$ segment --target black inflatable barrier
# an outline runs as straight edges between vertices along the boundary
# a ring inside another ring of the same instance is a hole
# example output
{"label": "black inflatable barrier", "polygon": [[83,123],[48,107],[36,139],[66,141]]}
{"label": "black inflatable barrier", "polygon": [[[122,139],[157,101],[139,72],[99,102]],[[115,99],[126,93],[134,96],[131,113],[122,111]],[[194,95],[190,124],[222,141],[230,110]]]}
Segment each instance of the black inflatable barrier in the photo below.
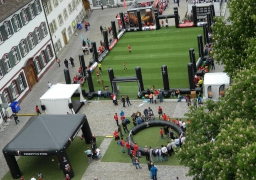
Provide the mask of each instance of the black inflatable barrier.
{"label": "black inflatable barrier", "polygon": [[[162,127],[166,126],[170,127],[180,135],[182,133],[183,133],[182,129],[180,127],[173,123],[168,121],[158,120],[153,120],[151,121],[145,122],[141,124],[136,126],[130,130],[130,133],[128,137],[127,136],[127,141],[131,142],[130,143],[131,148],[133,149],[134,143],[132,136],[133,135],[137,134],[140,131],[147,128],[158,126]],[[138,148],[142,155],[145,155],[144,147],[140,147]]]}

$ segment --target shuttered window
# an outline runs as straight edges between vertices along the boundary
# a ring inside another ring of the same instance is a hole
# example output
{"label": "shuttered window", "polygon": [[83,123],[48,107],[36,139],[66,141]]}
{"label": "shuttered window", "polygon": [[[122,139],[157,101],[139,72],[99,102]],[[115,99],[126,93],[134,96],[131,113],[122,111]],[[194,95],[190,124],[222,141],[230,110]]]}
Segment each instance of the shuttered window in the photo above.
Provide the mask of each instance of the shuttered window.
{"label": "shuttered window", "polygon": [[16,31],[17,32],[21,27],[21,26],[18,15],[15,15],[13,18],[14,28]]}
{"label": "shuttered window", "polygon": [[26,10],[24,10],[26,9],[22,10],[22,17],[24,24],[26,24],[30,21],[29,20]]}
{"label": "shuttered window", "polygon": [[3,57],[4,66],[6,70],[6,72],[9,72],[11,69],[12,68],[11,63],[9,59],[8,53],[7,55],[6,53]]}
{"label": "shuttered window", "polygon": [[36,1],[35,1],[35,7],[38,15],[41,11],[41,9],[40,2]]}
{"label": "shuttered window", "polygon": [[20,43],[20,48],[23,55],[23,58],[28,52],[28,50],[27,49],[25,40],[22,40]]}
{"label": "shuttered window", "polygon": [[11,102],[11,100],[8,89],[6,89],[3,91],[3,95],[6,103],[10,104]]}
{"label": "shuttered window", "polygon": [[1,31],[0,33],[0,43],[1,45],[4,41]]}
{"label": "shuttered window", "polygon": [[12,52],[14,59],[16,65],[20,60],[20,57],[18,51],[19,50],[15,47],[13,49],[12,47]]}
{"label": "shuttered window", "polygon": [[40,33],[38,28],[34,30],[36,31],[35,32],[38,43],[39,41],[40,43],[41,39]]}
{"label": "shuttered window", "polygon": [[44,37],[48,34],[47,31],[46,27],[44,22],[42,23],[41,24],[41,28],[43,33],[43,37]]}
{"label": "shuttered window", "polygon": [[12,96],[15,100],[19,95],[19,93],[17,85],[15,81],[14,80],[11,84],[12,92]]}
{"label": "shuttered window", "polygon": [[4,25],[8,38],[12,35],[12,32],[9,22],[5,22]]}

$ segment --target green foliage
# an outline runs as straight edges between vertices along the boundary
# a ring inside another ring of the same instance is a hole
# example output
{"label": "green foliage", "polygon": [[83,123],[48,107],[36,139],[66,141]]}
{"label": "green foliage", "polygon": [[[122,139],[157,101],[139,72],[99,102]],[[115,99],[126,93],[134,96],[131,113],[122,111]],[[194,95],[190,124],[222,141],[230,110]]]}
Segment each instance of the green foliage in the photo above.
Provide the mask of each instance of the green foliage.
{"label": "green foliage", "polygon": [[[234,80],[232,85],[227,91],[224,98],[217,102],[207,101],[205,106],[201,107],[196,110],[192,109],[187,114],[192,123],[187,125],[187,133],[186,144],[184,144],[178,155],[182,164],[190,168],[188,175],[194,176],[194,179],[218,179],[222,180],[245,179],[251,179],[255,178],[256,166],[255,144],[256,138],[255,124],[256,108],[255,96],[256,88],[255,84],[256,82],[256,64],[249,69],[244,69],[239,72]],[[211,142],[212,137],[217,140],[215,142]]]}
{"label": "green foliage", "polygon": [[252,47],[251,41],[255,39],[256,21],[256,9],[254,8],[256,5],[256,0],[248,0],[238,1],[233,0],[229,2],[230,14],[229,20],[233,23],[227,26],[225,24],[220,18],[216,18],[216,22],[213,28],[215,41],[214,48],[214,56],[217,62],[223,63],[225,66],[225,71],[232,77],[238,73],[241,69],[245,68],[249,68],[253,62],[256,61],[252,58],[247,58],[253,55],[251,51],[247,50]]}

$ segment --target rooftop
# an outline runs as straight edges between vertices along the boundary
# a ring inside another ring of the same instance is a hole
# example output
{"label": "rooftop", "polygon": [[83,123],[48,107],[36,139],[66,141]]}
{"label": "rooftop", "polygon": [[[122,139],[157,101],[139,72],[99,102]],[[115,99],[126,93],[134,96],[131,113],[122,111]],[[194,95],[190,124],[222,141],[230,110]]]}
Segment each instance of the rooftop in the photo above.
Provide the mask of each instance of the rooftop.
{"label": "rooftop", "polygon": [[5,3],[0,5],[0,22],[4,21],[7,18],[13,14],[27,4],[32,1],[34,0],[5,0]]}

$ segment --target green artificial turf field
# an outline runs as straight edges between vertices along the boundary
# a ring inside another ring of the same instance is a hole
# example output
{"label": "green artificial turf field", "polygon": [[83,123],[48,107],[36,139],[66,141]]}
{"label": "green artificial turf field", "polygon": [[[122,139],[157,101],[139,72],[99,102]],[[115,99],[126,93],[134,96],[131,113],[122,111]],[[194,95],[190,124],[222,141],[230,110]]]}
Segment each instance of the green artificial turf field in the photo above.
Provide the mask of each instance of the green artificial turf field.
{"label": "green artificial turf field", "polygon": [[[51,180],[59,180],[64,179],[64,175],[62,170],[59,169],[57,158],[56,156],[27,156],[25,157],[20,157],[18,160],[18,164],[22,173],[22,174],[25,178],[26,179],[30,179],[33,175],[37,180],[37,173],[40,172],[43,174],[44,179]],[[90,148],[90,144],[85,144],[85,142],[80,140],[81,139],[77,137],[75,139],[67,150],[67,153],[73,169],[75,176],[71,179],[74,180],[80,180],[82,177],[89,164],[88,163],[87,155],[83,152],[89,148]],[[9,180],[13,179],[9,171],[2,179],[3,180]],[[102,142],[104,138],[105,137],[97,137],[97,146],[99,147]],[[54,161],[51,160],[54,159]]]}
{"label": "green artificial turf field", "polygon": [[[167,65],[169,78],[170,88],[188,88],[189,86],[188,82],[187,65],[190,61],[189,56],[189,48],[195,48],[196,60],[198,57],[198,52],[197,35],[202,34],[204,30],[200,27],[196,28],[184,28],[178,29],[174,27],[170,27],[170,31],[163,28],[159,30],[134,32],[128,32],[123,35],[116,45],[104,59],[102,63],[103,72],[100,76],[100,81],[104,80],[104,85],[110,86],[109,77],[107,71],[109,67],[114,69],[115,77],[126,76],[135,76],[135,67],[140,66],[142,70],[142,75],[145,89],[150,88],[154,85],[158,89],[162,89],[163,85],[161,71],[161,65]],[[129,83],[119,83],[120,91],[119,95],[129,95],[131,99],[137,98],[138,87],[136,82],[131,82]],[[97,82],[95,71],[92,75],[95,91],[103,88]],[[130,55],[127,47],[129,43],[132,49],[132,53]],[[126,62],[128,70],[124,71],[123,66],[123,62]],[[87,90],[87,83],[85,83],[85,87]]]}
{"label": "green artificial turf field", "polygon": [[[133,137],[134,142],[135,142],[141,147],[145,147],[145,145],[150,146],[154,149],[161,146],[162,145],[167,145],[167,142],[172,140],[168,138],[168,140],[164,135],[164,140],[162,140],[159,133],[160,127],[150,127],[150,128],[142,130],[135,135]],[[110,145],[107,150],[102,159],[102,162],[116,162],[131,163],[131,160],[126,150],[126,153],[122,153],[121,150],[121,145],[120,147],[114,139],[113,139],[110,144]],[[170,157],[168,157],[168,161],[166,162],[159,162],[155,164],[166,165],[180,165],[179,161],[175,154]],[[140,163],[147,163],[145,156],[142,156],[142,158],[140,158]],[[128,130],[131,130],[133,127],[132,121],[128,126]],[[125,141],[129,133],[123,133],[124,137],[123,138]],[[186,121],[188,119],[181,119]],[[177,136],[176,132],[174,136]]]}

